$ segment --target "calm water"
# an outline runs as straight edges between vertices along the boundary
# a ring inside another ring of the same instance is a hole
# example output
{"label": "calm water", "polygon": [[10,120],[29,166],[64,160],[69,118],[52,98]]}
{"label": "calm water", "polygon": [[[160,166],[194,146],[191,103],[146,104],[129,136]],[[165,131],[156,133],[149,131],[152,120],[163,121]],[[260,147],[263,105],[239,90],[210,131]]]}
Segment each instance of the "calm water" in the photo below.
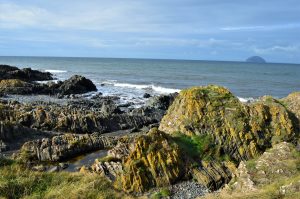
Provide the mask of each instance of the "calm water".
{"label": "calm water", "polygon": [[143,101],[142,95],[146,92],[154,94],[174,92],[184,88],[201,85],[214,84],[222,85],[230,89],[236,95],[243,98],[255,98],[264,95],[271,95],[277,97],[283,97],[291,92],[300,90],[300,65],[284,64],[254,64],[239,62],[223,62],[201,61],[167,60],[127,59],[93,58],[59,58],[29,57],[0,57],[0,64],[8,64],[20,67],[29,67],[40,70],[53,72],[58,79],[65,79],[75,74],[83,75],[92,80],[98,87],[99,91],[107,95],[119,95],[124,100],[132,100],[136,102]]}

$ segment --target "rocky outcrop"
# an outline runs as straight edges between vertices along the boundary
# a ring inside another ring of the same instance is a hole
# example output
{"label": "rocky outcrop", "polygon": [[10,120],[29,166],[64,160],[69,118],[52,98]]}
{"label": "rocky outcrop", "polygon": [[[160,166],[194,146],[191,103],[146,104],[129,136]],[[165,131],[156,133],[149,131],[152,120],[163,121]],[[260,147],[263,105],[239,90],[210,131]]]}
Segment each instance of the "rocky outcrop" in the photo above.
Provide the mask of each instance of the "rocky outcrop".
{"label": "rocky outcrop", "polygon": [[300,175],[299,169],[300,153],[296,149],[294,145],[286,142],[282,142],[275,145],[269,150],[265,152],[257,159],[250,160],[246,162],[241,162],[232,179],[225,189],[221,191],[221,195],[228,194],[228,197],[234,197],[237,193],[241,198],[244,194],[250,196],[253,192],[256,198],[271,198],[270,196],[274,197],[289,198],[297,198],[294,194],[299,195],[300,191],[299,187],[300,183],[299,179]]}
{"label": "rocky outcrop", "polygon": [[116,143],[116,139],[113,137],[105,137],[95,133],[90,135],[88,134],[83,135],[67,134],[56,136],[52,138],[48,138],[31,141],[24,144],[21,149],[20,154],[20,159],[24,161],[53,161],[53,162],[71,158],[87,152],[108,148],[114,146]]}
{"label": "rocky outcrop", "polygon": [[124,160],[123,169],[124,171],[121,176],[117,178],[115,184],[117,188],[120,188],[127,192],[142,192],[152,187],[158,186],[164,186],[169,185],[177,181],[182,178],[185,174],[185,162],[183,157],[178,146],[173,142],[169,136],[161,132],[156,129],[152,129],[147,135],[141,136],[134,140],[132,149],[129,155]]}
{"label": "rocky outcrop", "polygon": [[[283,104],[284,105],[286,106],[289,111],[290,111],[297,117],[298,121],[300,121],[300,92],[294,92],[290,94],[286,97],[280,100]],[[299,122],[297,123],[299,124]]]}
{"label": "rocky outcrop", "polygon": [[[98,90],[91,80],[87,79],[84,77],[77,75],[72,76],[71,78],[62,82],[58,81],[57,83],[49,82],[45,84],[41,84],[33,81],[40,80],[38,77],[43,78],[38,75],[34,75],[35,73],[31,75],[31,73],[24,69],[28,73],[29,73],[28,77],[21,78],[21,77],[17,75],[13,76],[4,76],[4,78],[0,79],[0,93],[5,94],[29,95],[35,94],[54,95],[58,95],[63,96],[61,95],[80,94],[85,93]],[[49,80],[47,79],[41,79],[44,80]],[[1,66],[0,69],[1,72]],[[10,79],[7,78],[10,77]]]}
{"label": "rocky outcrop", "polygon": [[3,106],[3,110],[0,114],[0,120],[6,120],[12,122],[31,128],[49,131],[53,131],[77,133],[92,133],[97,132],[102,133],[134,128],[138,129],[148,125],[158,123],[161,119],[166,111],[166,109],[161,109],[148,106],[139,108],[129,112],[122,112],[116,105],[114,101],[107,97],[103,97],[95,100],[85,100],[71,101],[66,105],[61,105],[52,103],[36,104],[6,103],[8,104],[0,103],[0,110]]}
{"label": "rocky outcrop", "polygon": [[77,75],[73,76],[69,79],[63,82],[59,87],[59,94],[65,95],[74,94],[78,94],[85,93],[93,91],[97,91],[97,89],[96,87],[91,80],[85,78],[85,77]]}
{"label": "rocky outcrop", "polygon": [[278,141],[294,141],[297,139],[299,132],[297,132],[289,113],[285,107],[275,99],[268,97],[264,98],[260,101],[253,103],[249,105],[241,103],[230,91],[222,87],[210,85],[205,87],[196,87],[181,91],[179,95],[175,100],[162,120],[159,129],[170,134],[177,132],[190,136],[197,136],[210,135],[213,139],[214,146],[212,149],[218,149],[214,156],[228,155],[235,161],[245,160],[259,155]]}
{"label": "rocky outcrop", "polygon": [[35,93],[37,91],[35,91],[37,87],[36,87],[37,85],[33,83],[24,82],[24,81],[17,79],[11,79],[7,80],[0,80],[0,91],[1,93],[10,94],[18,94],[23,95],[31,93]]}
{"label": "rocky outcrop", "polygon": [[7,65],[0,65],[0,80],[9,79],[17,79],[29,82],[36,81],[42,81],[49,80],[53,80],[52,74],[48,72],[42,72],[35,70],[33,70],[30,68],[19,69],[16,67],[11,66]]}

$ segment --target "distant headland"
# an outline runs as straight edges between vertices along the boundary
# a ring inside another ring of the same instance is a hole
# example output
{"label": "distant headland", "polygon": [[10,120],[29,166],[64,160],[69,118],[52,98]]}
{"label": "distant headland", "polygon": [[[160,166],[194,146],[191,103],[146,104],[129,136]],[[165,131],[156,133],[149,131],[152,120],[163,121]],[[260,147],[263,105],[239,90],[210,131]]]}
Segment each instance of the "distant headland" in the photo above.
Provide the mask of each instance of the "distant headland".
{"label": "distant headland", "polygon": [[255,63],[266,63],[266,60],[259,56],[253,56],[249,57],[246,61],[246,62]]}

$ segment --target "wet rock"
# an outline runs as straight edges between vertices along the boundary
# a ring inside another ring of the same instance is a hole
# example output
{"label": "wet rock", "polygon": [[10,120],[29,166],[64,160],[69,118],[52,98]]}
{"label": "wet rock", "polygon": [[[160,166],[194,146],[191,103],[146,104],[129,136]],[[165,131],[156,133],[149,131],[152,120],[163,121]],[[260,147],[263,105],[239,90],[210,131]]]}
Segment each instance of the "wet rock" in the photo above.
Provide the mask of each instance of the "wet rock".
{"label": "wet rock", "polygon": [[61,86],[59,88],[59,93],[60,93],[64,95],[77,94],[85,93],[93,91],[97,91],[97,89],[95,85],[94,85],[92,81],[82,76],[76,75],[74,75],[69,79],[63,82]]}
{"label": "wet rock", "polygon": [[150,98],[152,96],[148,93],[145,93],[143,96],[143,98]]}
{"label": "wet rock", "polygon": [[53,80],[52,74],[48,72],[42,72],[35,70],[33,70],[29,68],[19,69],[16,67],[11,66],[7,65],[0,65],[0,80],[9,79],[17,79],[30,82],[34,81],[38,81]]}

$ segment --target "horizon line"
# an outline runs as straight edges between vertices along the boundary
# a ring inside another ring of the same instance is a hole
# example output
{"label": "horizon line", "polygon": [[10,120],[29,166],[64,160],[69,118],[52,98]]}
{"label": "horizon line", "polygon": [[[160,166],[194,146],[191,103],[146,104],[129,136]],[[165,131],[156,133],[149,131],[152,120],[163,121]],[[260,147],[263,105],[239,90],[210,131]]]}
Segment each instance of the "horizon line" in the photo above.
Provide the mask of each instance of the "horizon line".
{"label": "horizon line", "polygon": [[202,62],[200,61],[207,62],[232,62],[239,63],[258,64],[285,64],[296,65],[300,65],[300,63],[278,62],[270,62],[266,61],[266,63],[261,63],[247,62],[246,60],[242,61],[236,60],[215,60],[195,59],[188,59],[164,58],[146,58],[126,57],[102,57],[82,56],[57,56],[37,55],[29,55],[31,56],[25,55],[0,55],[0,57],[24,57],[43,58],[80,58],[99,59],[126,59],[145,60],[151,60],[176,61],[197,61]]}

